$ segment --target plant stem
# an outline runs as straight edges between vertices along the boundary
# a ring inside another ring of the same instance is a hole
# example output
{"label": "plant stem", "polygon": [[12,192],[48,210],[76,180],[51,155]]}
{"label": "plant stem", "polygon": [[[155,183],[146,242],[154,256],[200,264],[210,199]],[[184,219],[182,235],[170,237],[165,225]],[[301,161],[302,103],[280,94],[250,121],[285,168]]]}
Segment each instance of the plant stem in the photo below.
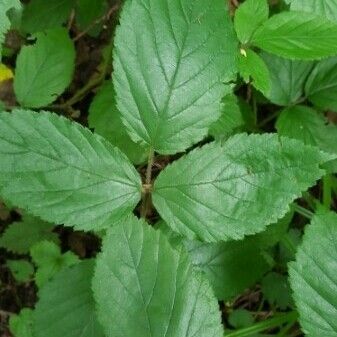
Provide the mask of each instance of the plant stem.
{"label": "plant stem", "polygon": [[330,209],[332,200],[332,182],[331,175],[327,175],[323,177],[323,205],[328,209]]}
{"label": "plant stem", "polygon": [[293,207],[294,211],[306,218],[311,220],[312,216],[313,218],[313,213],[307,209],[297,204],[293,204]]}
{"label": "plant stem", "polygon": [[142,199],[141,213],[141,217],[145,219],[147,217],[151,196],[151,194],[152,168],[154,160],[154,152],[153,148],[150,148],[148,158],[147,169],[146,167],[145,183],[143,184]]}
{"label": "plant stem", "polygon": [[293,322],[297,319],[297,312],[293,311],[288,313],[279,315],[261,322],[256,323],[249,327],[238,330],[225,335],[227,337],[242,337],[251,336],[252,334],[256,334],[264,331],[268,329],[274,328],[282,325],[286,323]]}

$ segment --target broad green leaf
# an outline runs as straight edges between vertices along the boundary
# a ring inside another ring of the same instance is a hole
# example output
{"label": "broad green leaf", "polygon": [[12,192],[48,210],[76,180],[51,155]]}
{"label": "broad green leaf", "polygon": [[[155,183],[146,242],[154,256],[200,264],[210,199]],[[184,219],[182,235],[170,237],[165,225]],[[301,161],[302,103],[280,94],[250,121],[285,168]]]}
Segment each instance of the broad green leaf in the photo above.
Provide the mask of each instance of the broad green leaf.
{"label": "broad green leaf", "polygon": [[14,89],[17,99],[21,106],[25,107],[36,108],[46,106],[56,100],[59,95],[67,88],[71,81],[74,69],[75,51],[73,43],[66,30],[62,28],[58,28],[42,33],[36,33],[36,41],[34,45],[26,46],[22,48],[18,56],[16,66],[16,71],[14,81]]}
{"label": "broad green leaf", "polygon": [[241,43],[245,44],[249,42],[253,34],[258,27],[264,22],[268,19],[269,13],[269,6],[267,0],[246,0],[235,12],[234,22],[234,26],[238,37]]}
{"label": "broad green leaf", "polygon": [[[329,124],[323,116],[311,108],[299,105],[297,106],[290,107],[282,111],[277,121],[276,126],[279,134],[285,136],[303,141],[305,144],[317,146],[322,150],[328,153],[337,154],[337,126],[333,124]],[[333,160],[332,165],[337,168],[337,162]]]}
{"label": "broad green leaf", "polygon": [[291,0],[291,7],[290,5],[291,10],[306,12],[310,12],[315,13],[315,14],[324,16],[333,21],[337,21],[337,0]]}
{"label": "broad green leaf", "polygon": [[266,96],[272,103],[283,106],[291,105],[297,102],[304,94],[303,92],[305,83],[314,65],[313,62],[293,60],[286,59],[278,56],[266,53],[261,53],[261,56],[268,68],[271,82],[271,87],[269,92]]}
{"label": "broad green leaf", "polygon": [[315,105],[323,109],[337,111],[337,57],[333,57],[325,60],[320,61],[313,69],[306,83],[305,87],[305,91],[306,95],[311,102]]}
{"label": "broad green leaf", "polygon": [[33,337],[32,326],[33,328],[33,310],[25,308],[23,309],[22,309],[18,315],[12,315],[9,320],[9,326],[10,330],[14,337]]}
{"label": "broad green leaf", "polygon": [[309,336],[329,337],[333,337],[337,335],[337,250],[337,217],[336,213],[329,213],[316,215],[313,219],[311,225],[307,227],[302,243],[296,255],[296,261],[289,264],[290,281],[293,292],[294,299],[300,315],[300,320],[304,333]]}
{"label": "broad green leaf", "polygon": [[6,263],[16,281],[21,282],[25,282],[29,281],[31,277],[34,272],[34,269],[31,263],[26,260],[21,259],[23,260],[7,260]]}
{"label": "broad green leaf", "polygon": [[292,301],[291,292],[287,276],[273,272],[271,272],[264,277],[261,283],[261,289],[264,296],[271,305],[275,305],[282,310],[286,309],[292,305]]}
{"label": "broad green leaf", "polygon": [[223,103],[222,112],[220,118],[215,122],[211,126],[209,130],[210,135],[217,139],[227,138],[231,135],[238,131],[243,131],[245,124],[245,120],[243,112],[242,114],[240,103],[237,96],[233,94],[228,94],[223,98],[222,103]]}
{"label": "broad green leaf", "polygon": [[7,32],[10,28],[11,24],[8,14],[9,11],[14,8],[19,9],[21,5],[20,0],[1,0],[0,3],[0,60],[1,62],[2,50],[2,44],[3,44],[5,40],[5,36]]}
{"label": "broad green leaf", "polygon": [[236,309],[229,315],[228,320],[229,324],[236,329],[238,329],[246,327],[252,325],[254,322],[254,317],[252,313],[247,310],[243,309]]}
{"label": "broad green leaf", "polygon": [[48,112],[35,113],[30,111],[18,110],[11,113],[0,113],[0,194],[14,204],[47,221],[75,226],[76,229],[89,230],[99,230],[109,227],[132,211],[140,199],[141,191],[141,179],[137,172],[125,156],[116,148],[99,136],[92,133],[78,124]]}
{"label": "broad green leaf", "polygon": [[229,90],[229,85],[224,84],[234,78],[236,71],[237,43],[233,28],[223,0],[135,0],[126,2],[121,17],[121,23],[116,32],[114,55],[114,80],[118,106],[123,116],[123,122],[133,140],[146,144],[162,154],[171,154],[183,151],[206,136],[210,125],[219,118],[221,110],[221,99]]}
{"label": "broad green leaf", "polygon": [[266,96],[267,96],[270,90],[271,81],[270,80],[270,76],[268,68],[262,58],[252,50],[248,49],[247,51],[243,51],[240,56],[239,61],[239,67],[240,75],[242,76],[246,83],[252,82],[252,84],[256,89],[260,91]]}
{"label": "broad green leaf", "polygon": [[89,109],[89,114],[88,121],[90,127],[95,129],[95,131],[116,146],[123,152],[124,152],[133,163],[138,164],[142,163],[146,160],[148,153],[145,148],[133,142],[127,133],[120,117],[120,113],[117,108],[115,100],[115,94],[113,85],[110,81],[105,83],[94,99]]}
{"label": "broad green leaf", "polygon": [[293,12],[283,12],[273,16],[255,31],[252,40],[252,44],[268,52],[287,58],[308,60],[319,59],[337,54],[337,24],[323,17],[311,13],[299,12],[295,11]]}
{"label": "broad green leaf", "polygon": [[[107,13],[108,9],[107,8],[107,4],[106,0],[94,0],[96,1],[88,0],[77,0],[76,5],[76,22],[81,30],[86,30],[91,27],[93,22],[100,19],[103,15]],[[88,34],[93,36],[97,36],[101,30],[104,22],[105,21],[101,21],[88,30]]]}
{"label": "broad green leaf", "polygon": [[39,292],[39,300],[36,305],[36,309],[34,313],[34,337],[104,337],[102,329],[96,318],[95,308],[95,304],[91,289],[91,282],[94,264],[92,260],[84,260],[84,261],[70,268],[65,269],[57,274],[54,279],[47,283]]}
{"label": "broad green leaf", "polygon": [[211,143],[196,149],[167,167],[161,173],[154,184],[153,193],[153,201],[156,208],[162,217],[173,230],[191,239],[198,238],[203,241],[210,242],[232,239],[240,239],[247,235],[263,231],[267,225],[275,222],[286,214],[289,209],[289,204],[297,198],[326,172],[318,167],[325,162],[334,158],[320,152],[317,148],[306,146],[302,143],[288,138],[281,138],[274,134],[254,135],[239,134],[231,138],[223,145],[216,143]]}
{"label": "broad green leaf", "polygon": [[5,231],[0,238],[0,247],[4,248],[15,253],[22,254],[30,253],[28,252],[32,246],[40,241],[46,240],[51,241],[55,243],[59,243],[58,235],[52,232],[54,227],[54,226],[37,218],[28,215],[24,215],[22,221],[12,223]]}
{"label": "broad green leaf", "polygon": [[216,243],[203,243],[196,241],[187,241],[186,244],[193,264],[201,269],[211,284],[218,299],[226,301],[231,299],[241,293],[246,289],[254,285],[271,267],[262,254],[262,248],[259,243],[253,237],[245,240]]}
{"label": "broad green leaf", "polygon": [[98,305],[98,315],[103,325],[107,337],[178,337],[219,337],[223,335],[218,305],[210,286],[200,273],[194,270],[186,252],[181,246],[177,249],[170,245],[166,236],[160,230],[156,231],[144,222],[131,217],[128,221],[110,229],[103,243],[102,252],[97,259],[97,264],[93,284],[95,298]]}
{"label": "broad green leaf", "polygon": [[25,32],[30,33],[34,33],[44,31],[48,29],[60,27],[64,23],[67,21],[70,16],[71,11],[74,7],[76,2],[75,0],[31,0],[24,8],[22,19],[22,27]]}
{"label": "broad green leaf", "polygon": [[61,254],[61,250],[59,246],[51,242],[43,241],[33,246],[30,251],[32,259],[38,268],[35,277],[36,284],[40,288],[46,284],[48,280],[49,280],[61,270],[67,267],[78,263],[79,261],[78,257],[73,253],[69,251],[64,254]]}

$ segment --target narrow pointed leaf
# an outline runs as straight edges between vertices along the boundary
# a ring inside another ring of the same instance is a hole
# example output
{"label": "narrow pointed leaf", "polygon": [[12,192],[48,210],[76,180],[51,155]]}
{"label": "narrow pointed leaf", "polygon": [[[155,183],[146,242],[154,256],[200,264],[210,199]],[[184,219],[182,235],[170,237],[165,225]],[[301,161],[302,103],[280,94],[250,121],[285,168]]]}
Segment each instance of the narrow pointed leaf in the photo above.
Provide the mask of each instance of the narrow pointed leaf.
{"label": "narrow pointed leaf", "polygon": [[73,267],[65,269],[57,274],[54,279],[45,285],[39,292],[39,300],[36,305],[33,328],[35,337],[104,337],[101,325],[97,321],[95,309],[95,304],[91,288],[91,281],[93,274],[94,261],[90,260],[86,260]]}
{"label": "narrow pointed leaf", "polygon": [[203,241],[213,242],[231,239],[240,239],[245,235],[252,234],[263,231],[267,225],[275,222],[286,214],[289,209],[289,204],[316,182],[325,172],[319,168],[319,164],[331,159],[316,148],[306,146],[300,142],[285,138],[280,138],[275,134],[253,135],[240,134],[231,138],[223,145],[216,143],[212,143],[195,150],[164,169],[154,183],[153,202],[162,217],[173,230],[190,238],[198,238]]}
{"label": "narrow pointed leaf", "polygon": [[300,316],[300,320],[304,333],[309,336],[332,337],[337,336],[337,228],[337,217],[336,213],[328,213],[316,215],[313,219],[311,224],[306,230],[303,241],[296,255],[296,261],[290,264],[290,282],[293,290],[293,294]]}
{"label": "narrow pointed leaf", "polygon": [[98,304],[98,314],[104,328],[107,337],[219,337],[223,335],[218,304],[207,281],[198,273],[194,271],[186,253],[182,248],[176,249],[172,247],[163,233],[155,230],[144,223],[131,217],[128,221],[108,231],[107,236],[103,243],[102,253],[98,258],[93,284],[95,297]]}
{"label": "narrow pointed leaf", "polygon": [[29,111],[19,110],[10,113],[0,113],[0,194],[14,204],[47,221],[74,226],[78,229],[91,230],[98,230],[110,226],[133,210],[140,198],[141,182],[138,174],[126,157],[116,148],[99,136],[93,134],[87,129],[62,117],[46,112],[37,113]]}
{"label": "narrow pointed leaf", "polygon": [[134,141],[145,143],[160,153],[171,154],[184,150],[207,135],[208,128],[220,115],[222,98],[228,90],[224,83],[232,80],[236,70],[237,43],[231,22],[223,0],[135,0],[126,2],[121,17],[121,24],[116,31],[114,59],[114,80],[118,106],[123,116],[123,121]]}

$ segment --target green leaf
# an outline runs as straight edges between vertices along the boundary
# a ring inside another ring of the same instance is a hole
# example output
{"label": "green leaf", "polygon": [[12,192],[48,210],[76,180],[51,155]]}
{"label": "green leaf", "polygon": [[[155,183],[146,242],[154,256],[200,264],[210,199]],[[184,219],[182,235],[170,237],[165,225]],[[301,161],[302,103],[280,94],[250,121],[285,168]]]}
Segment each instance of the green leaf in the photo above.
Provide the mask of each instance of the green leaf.
{"label": "green leaf", "polygon": [[235,328],[236,329],[245,328],[243,327],[251,326],[254,322],[254,318],[252,314],[252,313],[247,310],[243,309],[239,309],[235,310],[229,315],[228,320],[231,326]]}
{"label": "green leaf", "polygon": [[300,322],[305,333],[310,336],[332,337],[337,335],[337,275],[336,271],[337,267],[337,217],[336,213],[329,213],[316,215],[313,219],[311,225],[307,227],[302,243],[297,252],[296,257],[296,261],[289,264],[290,280],[294,298],[300,315]]}
{"label": "green leaf", "polygon": [[246,0],[235,12],[234,22],[234,26],[238,37],[241,43],[245,44],[249,43],[250,39],[257,28],[264,22],[268,19],[269,13],[269,6],[267,0]]}
{"label": "green leaf", "polygon": [[261,53],[261,56],[268,68],[271,82],[270,92],[265,95],[272,103],[283,106],[294,104],[302,97],[305,83],[314,65],[313,62],[304,61],[290,60],[267,53]]}
{"label": "green leaf", "polygon": [[57,243],[59,242],[58,235],[52,232],[54,228],[54,226],[39,219],[28,215],[24,215],[22,221],[13,223],[8,227],[4,233],[0,238],[0,247],[5,248],[10,251],[20,254],[24,254],[29,253],[29,251],[32,246],[40,241],[45,240],[51,241]]}
{"label": "green leaf", "polygon": [[71,11],[74,7],[76,2],[75,0],[31,0],[24,8],[22,19],[22,28],[25,32],[30,33],[34,33],[44,31],[48,29],[60,27],[64,23],[67,21],[70,16]]}
{"label": "green leaf", "polygon": [[78,257],[73,253],[69,251],[64,254],[61,254],[61,250],[59,246],[51,242],[43,241],[33,246],[30,251],[32,258],[34,262],[38,268],[35,277],[35,281],[39,288],[46,284],[49,279],[50,279],[60,271],[64,268],[78,263],[79,261]]}
{"label": "green leaf", "polygon": [[33,337],[33,330],[32,332],[33,324],[33,310],[25,308],[20,311],[19,315],[12,315],[10,318],[9,323],[9,327],[11,332],[14,336],[15,337]]}
{"label": "green leaf", "polygon": [[287,58],[308,60],[319,59],[337,54],[337,25],[329,20],[311,13],[299,12],[283,12],[273,16],[255,31],[252,40],[252,44],[268,52]]}
{"label": "green leaf", "polygon": [[228,138],[231,135],[238,131],[243,131],[245,124],[245,120],[244,115],[242,112],[241,102],[238,101],[238,97],[233,94],[228,94],[223,98],[222,103],[223,103],[222,112],[220,118],[215,122],[211,126],[208,133],[216,139]]}
{"label": "green leaf", "polygon": [[191,239],[198,238],[203,241],[212,242],[231,239],[240,239],[247,235],[263,231],[266,226],[284,216],[289,209],[288,205],[318,180],[325,172],[318,167],[330,159],[315,148],[306,146],[300,142],[285,138],[279,138],[276,134],[253,135],[240,134],[231,138],[223,145],[215,142],[196,149],[167,167],[161,172],[154,185],[153,201],[156,208],[162,217],[173,230]]}
{"label": "green leaf", "polygon": [[332,58],[320,61],[313,69],[306,83],[305,87],[305,91],[308,98],[313,104],[323,109],[337,111],[337,57]]}
{"label": "green leaf", "polygon": [[74,69],[75,55],[74,45],[68,34],[67,29],[59,28],[36,34],[36,41],[34,45],[23,47],[18,56],[16,66],[16,72],[14,80],[14,89],[17,99],[21,106],[35,108],[46,106],[56,100],[59,95],[67,88],[71,81]]}
{"label": "green leaf", "polygon": [[0,5],[0,60],[1,62],[2,50],[2,45],[5,41],[5,36],[7,32],[10,28],[11,24],[10,20],[8,16],[8,12],[12,9],[19,9],[21,6],[20,0],[1,0]]}
{"label": "green leaf", "polygon": [[145,337],[156,336],[175,337],[180,336],[193,337],[219,337],[223,335],[218,306],[217,302],[208,283],[198,272],[194,271],[186,253],[182,247],[176,249],[171,246],[164,233],[155,230],[141,221],[130,217],[128,221],[110,229],[103,243],[102,252],[97,259],[97,264],[93,283],[94,293],[98,306],[98,314],[104,328],[107,337]]}
{"label": "green leaf", "polygon": [[267,96],[270,90],[270,76],[269,71],[266,65],[261,57],[253,51],[248,49],[247,51],[243,51],[240,56],[239,61],[239,68],[240,74],[247,84],[252,80],[252,84],[256,89],[260,91],[266,96]]}
{"label": "green leaf", "polygon": [[43,112],[37,113],[29,111],[17,110],[11,113],[0,113],[0,194],[14,204],[47,221],[75,226],[76,229],[89,230],[99,230],[110,226],[131,212],[140,199],[141,189],[141,180],[137,172],[125,156],[116,148],[99,136],[92,133],[78,124],[51,113]]}
{"label": "green leaf", "polygon": [[[88,0],[77,0],[76,7],[76,22],[81,30],[85,30],[91,27],[92,23],[101,18],[107,11],[107,5],[106,0],[94,0],[96,1]],[[97,36],[100,32],[103,26],[104,21],[102,19],[101,21],[88,30],[88,34],[93,36]]]}
{"label": "green leaf", "polygon": [[275,305],[282,310],[284,310],[291,306],[292,302],[290,287],[288,282],[288,278],[286,276],[273,272],[271,272],[264,277],[261,284],[261,289],[263,294],[267,300],[271,305]]}
{"label": "green leaf", "polygon": [[123,152],[124,152],[133,163],[138,164],[142,163],[147,159],[148,150],[133,142],[127,133],[120,117],[120,113],[117,108],[115,100],[115,94],[113,84],[108,80],[102,87],[95,97],[89,109],[89,114],[88,121],[90,127],[95,129],[95,131],[116,146]]}
{"label": "green leaf", "polygon": [[146,144],[162,154],[172,154],[183,151],[206,136],[210,125],[219,118],[221,110],[221,99],[229,90],[229,86],[225,84],[234,78],[236,71],[237,43],[232,25],[223,0],[166,0],[150,1],[135,0],[126,2],[121,17],[121,23],[116,32],[114,55],[114,80],[118,106],[123,116],[123,121],[132,139]]}
{"label": "green leaf", "polygon": [[337,21],[337,1],[335,0],[291,0],[291,7],[290,5],[291,10],[314,13],[318,15],[324,16],[333,21]]}
{"label": "green leaf", "polygon": [[10,270],[14,277],[16,281],[21,282],[25,282],[29,281],[31,277],[34,272],[34,269],[31,263],[27,261],[22,259],[23,260],[7,260],[6,264]]}
{"label": "green leaf", "polygon": [[[277,121],[276,126],[279,134],[285,136],[303,141],[305,144],[317,146],[322,150],[328,153],[337,154],[337,126],[333,124],[329,124],[323,116],[311,108],[301,105],[290,107],[282,111]],[[337,162],[332,164],[337,168]]]}
{"label": "green leaf", "polygon": [[58,273],[53,280],[46,284],[39,292],[39,298],[34,315],[34,337],[104,337],[102,329],[96,318],[95,308],[95,304],[91,289],[91,282],[94,264],[92,260],[86,260],[74,266],[66,269]]}
{"label": "green leaf", "polygon": [[258,241],[253,237],[239,241],[235,241],[207,244],[195,241],[188,241],[185,243],[194,265],[200,268],[210,282],[218,299],[226,301],[231,299],[241,293],[246,289],[254,285],[271,267],[262,254],[262,248]]}

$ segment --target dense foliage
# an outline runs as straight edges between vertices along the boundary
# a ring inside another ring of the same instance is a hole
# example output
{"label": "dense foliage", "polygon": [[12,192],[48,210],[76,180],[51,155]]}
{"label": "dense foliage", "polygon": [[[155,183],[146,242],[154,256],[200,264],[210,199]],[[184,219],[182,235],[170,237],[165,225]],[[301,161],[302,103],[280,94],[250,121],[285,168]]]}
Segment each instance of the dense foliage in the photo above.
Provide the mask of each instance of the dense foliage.
{"label": "dense foliage", "polygon": [[124,0],[29,0],[0,0],[0,274],[0,335],[19,337],[200,337],[288,336],[337,337],[337,325],[337,124],[337,0]]}

